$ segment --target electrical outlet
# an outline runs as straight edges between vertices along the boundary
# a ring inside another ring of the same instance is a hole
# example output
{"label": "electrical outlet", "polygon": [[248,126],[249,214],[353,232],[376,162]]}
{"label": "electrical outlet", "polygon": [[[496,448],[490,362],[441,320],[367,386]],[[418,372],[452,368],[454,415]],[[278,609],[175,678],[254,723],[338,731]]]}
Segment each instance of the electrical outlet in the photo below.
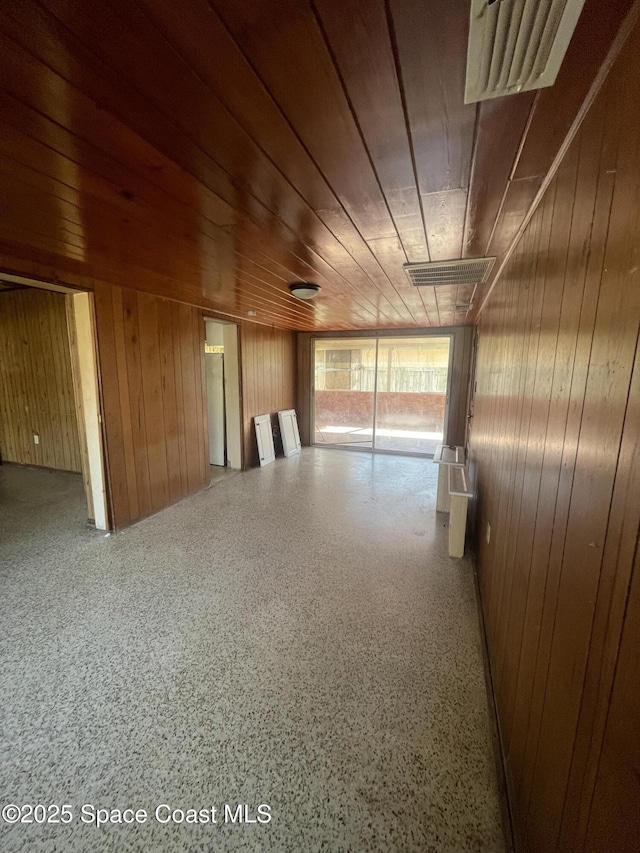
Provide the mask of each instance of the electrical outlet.
{"label": "electrical outlet", "polygon": [[486,531],[486,541],[488,545],[490,543],[491,533],[491,526],[489,522],[487,522]]}
{"label": "electrical outlet", "polygon": [[34,443],[35,445],[39,445],[40,441],[40,438],[38,434],[34,434],[33,439],[34,439]]}

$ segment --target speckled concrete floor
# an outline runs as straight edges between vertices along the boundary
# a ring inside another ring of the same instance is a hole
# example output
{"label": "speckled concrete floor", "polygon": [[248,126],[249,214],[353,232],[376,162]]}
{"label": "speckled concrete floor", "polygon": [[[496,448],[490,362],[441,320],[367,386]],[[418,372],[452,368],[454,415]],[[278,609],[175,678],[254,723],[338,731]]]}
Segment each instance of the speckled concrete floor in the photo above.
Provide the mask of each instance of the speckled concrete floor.
{"label": "speckled concrete floor", "polygon": [[[2,755],[1,804],[70,804],[70,824],[1,824],[0,847],[6,851],[429,851],[504,851],[471,566],[447,557],[446,529],[434,518],[435,468],[428,460],[312,450],[229,479],[113,537],[85,528],[82,492],[78,477],[0,467],[1,653]],[[82,805],[111,809],[145,809],[146,823],[97,827],[82,820]],[[153,811],[162,803],[173,809],[218,809],[215,823],[157,823]],[[246,804],[252,820],[260,803],[270,805],[270,823],[224,823],[224,805]]]}

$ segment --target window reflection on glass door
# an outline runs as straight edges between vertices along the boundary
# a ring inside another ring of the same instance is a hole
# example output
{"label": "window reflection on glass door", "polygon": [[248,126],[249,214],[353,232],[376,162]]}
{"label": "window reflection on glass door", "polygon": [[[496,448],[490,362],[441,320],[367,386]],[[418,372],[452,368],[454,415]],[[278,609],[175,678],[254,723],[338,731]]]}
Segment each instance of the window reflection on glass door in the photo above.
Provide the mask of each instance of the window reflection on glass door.
{"label": "window reflection on glass door", "polygon": [[321,339],[315,341],[315,428],[314,443],[318,444],[352,446],[371,449],[373,445],[374,399],[376,341],[359,338],[341,339]]}
{"label": "window reflection on glass door", "polygon": [[431,454],[444,438],[450,346],[450,338],[446,336],[398,337],[377,339],[358,338],[316,339],[314,343],[314,378],[315,420],[314,443],[320,445],[347,446],[378,451]]}
{"label": "window reflection on glass door", "polygon": [[446,411],[450,338],[430,336],[411,338],[395,337],[378,339],[378,347],[375,434],[375,449],[413,453],[432,454],[437,446],[443,442]]}

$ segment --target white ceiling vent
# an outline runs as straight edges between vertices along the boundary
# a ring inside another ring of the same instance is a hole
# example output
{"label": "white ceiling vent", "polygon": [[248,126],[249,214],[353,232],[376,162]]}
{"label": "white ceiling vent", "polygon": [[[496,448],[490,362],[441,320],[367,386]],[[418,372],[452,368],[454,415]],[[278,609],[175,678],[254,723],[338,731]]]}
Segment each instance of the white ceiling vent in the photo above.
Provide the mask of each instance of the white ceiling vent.
{"label": "white ceiling vent", "polygon": [[404,269],[412,285],[417,286],[464,285],[482,283],[487,280],[496,258],[490,258],[482,258],[405,264]]}
{"label": "white ceiling vent", "polygon": [[494,97],[550,86],[554,83],[584,4],[585,0],[472,0],[465,91],[465,103],[471,103]]}

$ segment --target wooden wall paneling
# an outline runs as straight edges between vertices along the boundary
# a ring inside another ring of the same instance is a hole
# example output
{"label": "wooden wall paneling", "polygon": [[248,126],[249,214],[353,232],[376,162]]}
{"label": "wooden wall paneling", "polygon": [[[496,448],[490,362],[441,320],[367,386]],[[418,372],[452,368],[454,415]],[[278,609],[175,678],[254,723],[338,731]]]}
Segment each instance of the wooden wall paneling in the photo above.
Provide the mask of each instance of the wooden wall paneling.
{"label": "wooden wall paneling", "polygon": [[[512,341],[509,335],[502,333],[494,336],[490,334],[481,336],[478,360],[480,367],[478,374],[478,386],[472,450],[472,455],[479,455],[477,466],[478,482],[485,481],[480,512],[480,522],[477,531],[484,560],[489,558],[497,569],[488,576],[482,575],[483,596],[488,630],[492,644],[497,642],[500,624],[496,624],[494,615],[504,587],[504,564],[498,561],[498,555],[504,553],[504,541],[505,532],[498,523],[498,514],[508,473],[503,464],[512,439],[505,428],[508,379],[507,366],[513,364]],[[491,315],[495,326],[499,328],[503,325],[505,317],[517,314],[517,292],[522,290],[522,282],[520,278],[522,247],[518,247],[513,261],[514,271],[518,286],[513,288],[507,300],[499,300]],[[478,445],[483,438],[482,429],[488,419],[494,425],[493,440],[486,448],[488,458],[486,464]],[[492,358],[491,385],[486,385],[486,374],[483,369],[486,358]],[[485,544],[484,534],[488,520],[492,527],[490,544]],[[488,317],[487,326],[491,325]]]}
{"label": "wooden wall paneling", "polygon": [[[43,427],[40,437],[40,444],[37,448],[43,460],[48,457],[52,459],[54,468],[64,468],[66,459],[65,446],[65,439],[58,415],[58,390],[56,383],[55,371],[51,369],[55,358],[54,350],[56,346],[43,327],[40,301],[36,302],[37,293],[30,291],[26,294],[30,301],[21,303],[19,308],[22,312],[29,348],[33,355],[28,359],[34,383],[33,387],[39,389],[34,401],[36,417]],[[63,300],[59,299],[55,304],[59,310]]]}
{"label": "wooden wall paneling", "polygon": [[[638,827],[632,826],[638,811],[628,806],[637,800],[638,759],[639,755],[637,726],[631,726],[632,731],[625,731],[609,771],[601,776],[601,790],[597,793],[608,800],[607,813],[600,813],[601,803],[594,807],[594,818],[590,817],[602,746],[606,752],[609,748],[604,729],[608,724],[609,707],[618,661],[625,643],[624,632],[638,650],[640,633],[637,626],[637,604],[628,591],[639,576],[637,550],[640,518],[640,346],[637,351],[617,469],[603,559],[601,582],[596,603],[588,665],[585,678],[584,699],[581,706],[560,837],[560,846],[574,837],[583,843],[588,831],[594,849],[602,830],[589,829],[589,822],[616,819],[624,812],[617,828],[609,834],[608,848],[614,848],[614,839],[628,832],[627,846],[632,848],[631,839],[638,836]],[[622,715],[616,724],[629,729],[629,710],[635,701],[628,695],[621,704]],[[621,776],[625,781],[618,787]]]}
{"label": "wooden wall paneling", "polygon": [[[17,371],[3,371],[3,381],[0,387],[0,392],[3,398],[2,402],[3,410],[10,413],[10,417],[15,418],[14,410],[15,402],[21,394],[15,378]],[[8,453],[20,453],[15,443],[14,431],[8,428],[6,413],[0,420],[0,454],[6,458]],[[1,335],[0,340],[0,364],[10,365],[15,357],[7,335]],[[5,318],[9,316],[7,311]]]}
{"label": "wooden wall paneling", "polygon": [[464,446],[466,433],[468,390],[472,347],[475,327],[469,326],[454,330],[451,344],[453,348],[451,384],[451,394],[449,402],[448,421],[448,429],[445,439],[446,443],[458,446]]}
{"label": "wooden wall paneling", "polygon": [[[50,313],[45,315],[39,312],[35,326],[35,335],[48,344],[47,350],[49,357],[43,357],[41,364],[44,369],[44,376],[50,397],[50,409],[53,429],[60,433],[61,439],[59,446],[60,460],[63,464],[76,464],[76,470],[81,470],[81,457],[78,432],[77,415],[73,390],[73,382],[68,380],[72,374],[65,302],[63,316],[52,317]],[[64,380],[58,370],[50,370],[50,365],[55,362],[69,364]],[[76,418],[65,418],[65,412],[73,411]],[[63,429],[68,420],[70,429]]]}
{"label": "wooden wall paneling", "polygon": [[145,405],[141,359],[138,302],[138,294],[134,291],[122,288],[122,318],[116,318],[122,323],[124,342],[127,383],[131,416],[131,426],[135,471],[140,517],[148,516],[153,510],[149,465],[146,425],[147,415]]}
{"label": "wooden wall paneling", "polygon": [[[557,335],[557,320],[544,309],[550,303],[553,310],[553,300],[545,298],[547,265],[550,242],[555,184],[535,217],[539,228],[539,237],[536,250],[537,256],[533,297],[533,314],[530,330],[530,341],[527,360],[528,370],[528,402],[525,469],[521,504],[523,508],[517,528],[516,556],[514,563],[514,587],[518,596],[525,598],[524,606],[528,601],[530,561],[536,522],[536,514],[529,511],[529,507],[537,506],[542,472],[544,439],[549,411],[549,402],[546,386],[547,372],[544,367]],[[515,626],[510,625],[507,646],[509,657],[505,664],[506,672],[502,675],[505,686],[505,707],[512,707],[512,694],[517,686],[520,643],[511,644],[512,632],[518,628],[517,620]],[[514,785],[517,789],[519,778],[518,772],[521,756],[511,751],[511,740],[518,744],[524,740],[524,732],[520,738],[513,737],[513,732],[521,720],[526,725],[528,705],[518,714],[513,712],[514,723],[511,731],[507,732],[506,750],[510,757],[510,769]],[[511,681],[511,669],[516,665],[515,684]]]}
{"label": "wooden wall paneling", "polygon": [[[138,482],[139,453],[136,449],[136,436],[134,430],[134,420],[138,417],[137,410],[138,402],[130,387],[131,380],[128,365],[128,348],[136,343],[127,338],[126,329],[127,322],[123,288],[105,288],[112,302],[116,365],[120,398],[114,400],[114,405],[120,408],[120,415],[123,445],[123,462],[125,466],[129,500],[129,510],[131,514],[124,517],[125,522],[144,515],[148,510],[144,495],[144,485],[142,500]],[[129,294],[129,304],[133,306],[135,294]],[[113,419],[117,421],[116,408],[113,413]],[[111,374],[103,384],[107,385]],[[105,366],[110,367],[108,360]]]}
{"label": "wooden wall paneling", "polygon": [[598,853],[602,850],[613,850],[631,853],[636,849],[640,831],[640,812],[637,806],[640,795],[640,745],[637,715],[629,711],[637,709],[637,680],[640,662],[640,558],[637,554],[627,604],[624,628],[620,641],[613,691],[611,696],[602,748],[585,837],[584,853]]}
{"label": "wooden wall paneling", "polygon": [[[523,337],[516,333],[508,336],[506,343],[506,357],[500,408],[500,453],[497,470],[501,477],[498,495],[493,517],[495,528],[491,535],[495,540],[495,560],[499,570],[499,583],[494,590],[490,604],[490,618],[493,625],[497,625],[493,639],[497,649],[502,647],[503,623],[494,621],[493,614],[499,611],[504,597],[508,597],[510,590],[510,576],[505,570],[509,544],[509,520],[514,492],[509,487],[513,482],[516,472],[517,444],[515,437],[519,399],[517,395],[504,393],[506,389],[519,387],[523,371]],[[520,285],[513,294],[510,305],[516,328],[521,332],[527,315],[530,289],[525,283],[529,267],[528,240],[523,241],[517,252],[514,266]],[[496,676],[495,683],[496,694],[500,696],[500,681]],[[497,675],[498,664],[493,670]]]}
{"label": "wooden wall paneling", "polygon": [[191,309],[180,304],[179,309],[180,346],[185,435],[185,442],[187,461],[187,478],[188,488],[190,492],[197,488],[200,480],[199,461],[200,453],[199,440],[197,396],[197,381],[193,368],[194,349],[192,337],[193,331],[192,326]]}
{"label": "wooden wall paneling", "polygon": [[185,397],[182,364],[182,348],[181,343],[182,335],[180,307],[172,306],[171,317],[173,348],[173,362],[176,393],[176,407],[178,438],[178,453],[180,465],[180,472],[181,494],[185,495],[189,493],[190,489],[188,474],[187,428],[187,420],[191,415],[185,408]]}
{"label": "wooden wall paneling", "polygon": [[[500,383],[505,364],[512,364],[512,360],[502,357],[510,341],[506,334],[489,335],[479,339],[479,359],[484,358],[484,350],[486,346],[493,357],[493,369],[486,387],[482,371],[479,376],[478,392],[476,397],[481,415],[485,401],[491,413],[490,421],[494,426],[494,439],[487,449],[487,477],[491,486],[484,489],[484,494],[479,495],[480,516],[483,530],[485,526],[485,518],[493,519],[491,537],[488,547],[492,554],[495,550],[498,539],[495,533],[498,503],[500,495],[499,487],[494,484],[502,470],[498,462],[499,455],[504,454],[506,447],[505,443],[499,440],[501,436],[498,431],[502,429],[502,421],[500,415],[505,399]],[[485,582],[485,609],[489,612],[492,608],[496,588],[502,580],[501,573],[497,571],[482,580]],[[510,292],[506,299],[502,293],[501,299],[495,304],[491,319],[496,320],[517,297],[517,292]],[[479,479],[484,465],[483,456],[479,454],[478,473]],[[494,623],[492,619],[487,619],[487,631],[491,634],[494,630]],[[477,425],[482,425],[483,421],[481,417],[475,421]]]}
{"label": "wooden wall paneling", "polygon": [[[38,432],[40,436],[40,445],[34,446],[35,456],[39,464],[46,464],[46,460],[50,460],[53,468],[60,468],[64,457],[64,440],[56,425],[54,410],[58,403],[54,402],[55,388],[48,381],[45,359],[49,360],[51,356],[50,350],[52,342],[47,340],[46,351],[38,316],[43,307],[37,293],[27,291],[26,296],[17,306],[27,343],[27,384],[28,396],[26,401],[29,411],[34,419],[35,426],[30,432]],[[34,396],[31,391],[37,389]]]}
{"label": "wooden wall paneling", "polygon": [[167,454],[162,401],[162,379],[158,338],[158,300],[146,295],[137,293],[137,304],[142,394],[145,417],[145,439],[148,464],[151,504],[154,508],[166,505],[169,501]]}
{"label": "wooden wall paneling", "polygon": [[311,335],[307,333],[297,333],[297,382],[296,407],[301,445],[306,446],[311,445],[311,411],[313,390],[312,386],[313,356]]}
{"label": "wooden wall paneling", "polygon": [[[26,455],[26,449],[22,447],[24,439],[20,431],[11,427],[10,423],[17,423],[20,401],[25,395],[22,385],[20,372],[14,369],[8,369],[9,365],[16,364],[18,357],[17,343],[5,333],[0,337],[1,364],[5,366],[0,392],[3,396],[2,404],[3,408],[3,415],[0,419],[0,435],[2,439],[2,447],[0,451],[4,459]],[[17,326],[15,318],[16,310],[14,304],[6,301],[7,294],[3,296],[4,309],[2,317],[5,323],[11,323]]]}
{"label": "wooden wall paneling", "polygon": [[[516,392],[505,395],[507,405],[504,415],[504,429],[502,439],[506,451],[502,461],[503,480],[496,519],[496,563],[501,566],[501,580],[499,592],[494,599],[494,612],[501,612],[513,593],[513,571],[508,571],[513,565],[517,541],[516,532],[520,513],[526,451],[526,438],[529,426],[529,412],[526,405],[527,389],[532,379],[532,350],[531,329],[536,276],[535,272],[538,258],[539,218],[523,238],[517,252],[514,267],[517,272],[519,297],[515,310],[515,320],[508,360],[512,365],[510,376],[505,380],[505,389],[512,389]],[[504,657],[509,651],[506,642],[508,623],[506,619],[499,621],[494,639],[497,661],[494,674],[496,690],[504,703],[502,672]]]}
{"label": "wooden wall paneling", "polygon": [[[546,698],[537,766],[543,768],[545,782],[537,788],[532,808],[542,808],[565,794],[573,744],[558,738],[558,731],[575,729],[579,713],[601,567],[622,429],[639,326],[640,295],[637,287],[620,287],[622,279],[639,259],[636,241],[640,187],[637,165],[640,161],[640,120],[634,107],[640,94],[635,68],[636,84],[627,87],[624,109],[625,132],[622,137],[610,221],[610,234],[618,235],[615,247],[609,244],[605,257],[605,272],[599,298],[576,457],[566,535],[562,544],[562,566],[547,679]],[[545,825],[543,838],[555,842],[559,828],[559,820]],[[568,691],[566,676],[569,667],[573,677]],[[559,697],[558,685],[564,685],[562,702]]]}
{"label": "wooden wall paneling", "polygon": [[163,429],[166,453],[167,475],[167,487],[170,502],[175,502],[186,492],[181,483],[181,464],[179,444],[179,437],[176,384],[173,334],[172,325],[172,306],[167,301],[159,301],[157,305],[157,334],[159,350]]}
{"label": "wooden wall paneling", "polygon": [[516,238],[523,221],[534,201],[542,182],[541,176],[510,181],[501,203],[496,223],[488,244],[482,254],[500,258],[505,255]]}
{"label": "wooden wall paneling", "polygon": [[[577,300],[581,305],[563,450],[563,467],[572,469],[571,449],[575,442],[581,419],[581,410],[597,296],[602,259],[600,248],[603,242],[602,228],[608,221],[611,183],[605,171],[600,172],[598,194],[594,190],[593,179],[598,173],[597,158],[600,152],[603,115],[594,113],[589,120],[591,127],[586,126],[583,138],[589,143],[581,147],[576,194],[571,229],[565,286],[569,292],[569,299]],[[525,638],[528,627],[527,619],[517,607],[513,620],[517,632],[512,641],[518,650],[527,648],[528,642]],[[506,706],[510,714],[515,704],[523,698],[518,696],[518,669],[514,658],[514,667],[507,680],[512,688],[511,697]],[[513,736],[514,743],[521,743],[522,732],[519,728],[518,734]],[[525,709],[520,707],[516,722]],[[522,593],[519,602],[520,607],[524,606]],[[580,291],[583,286],[585,291],[580,295],[574,291]],[[574,293],[570,294],[572,280]],[[537,597],[532,595],[531,600],[535,601]],[[528,589],[528,581],[523,588]],[[527,540],[530,532],[527,528]],[[528,699],[523,700],[528,706]]]}
{"label": "wooden wall paneling", "polygon": [[243,402],[243,464],[245,468],[254,467],[258,462],[253,417],[262,414],[270,414],[275,425],[274,417],[279,410],[296,407],[296,343],[294,333],[243,322],[240,328],[241,342],[241,359]]}
{"label": "wooden wall paneling", "polygon": [[530,128],[516,166],[514,177],[519,178],[546,175],[551,162],[559,150],[596,74],[604,61],[608,50],[626,16],[633,5],[633,0],[613,0],[608,4],[607,15],[603,19],[601,5],[597,0],[586,0],[554,86],[540,90]]}
{"label": "wooden wall paneling", "polygon": [[[526,816],[532,788],[532,765],[535,761],[539,735],[539,722],[544,702],[544,664],[548,634],[540,627],[540,620],[552,619],[558,571],[551,561],[552,532],[562,526],[563,513],[559,490],[562,473],[561,466],[573,356],[573,341],[570,330],[576,322],[579,309],[564,293],[568,251],[568,239],[573,211],[577,173],[577,152],[575,147],[570,151],[557,180],[554,202],[551,240],[546,270],[547,280],[545,295],[549,300],[552,314],[549,339],[541,361],[541,390],[548,395],[549,405],[544,442],[544,455],[531,562],[531,575],[536,578],[541,574],[544,599],[540,610],[533,615],[538,626],[537,651],[526,743],[517,745],[518,758],[521,762],[521,786],[518,790],[516,805]],[[565,325],[569,324],[569,331],[565,335]]]}
{"label": "wooden wall paneling", "polygon": [[[45,379],[52,395],[51,406],[53,425],[62,434],[62,441],[60,446],[61,460],[64,466],[77,471],[82,469],[77,416],[73,385],[69,378],[72,374],[65,303],[63,312],[61,309],[55,317],[50,313],[46,315],[40,314],[38,318],[37,332],[43,341],[50,341],[49,358],[44,357]],[[66,376],[61,375],[61,371],[48,369],[53,361],[66,365]]]}
{"label": "wooden wall paneling", "polygon": [[[501,534],[498,528],[500,502],[503,498],[502,482],[506,476],[502,463],[504,457],[509,448],[508,435],[505,442],[505,421],[504,410],[508,402],[508,396],[505,392],[506,381],[503,375],[514,367],[511,349],[513,342],[511,336],[500,332],[498,327],[496,334],[498,348],[494,365],[495,372],[491,391],[494,397],[492,404],[492,423],[494,427],[493,442],[490,446],[489,465],[489,475],[491,479],[491,488],[486,488],[485,493],[491,496],[491,503],[486,508],[488,519],[492,521],[489,547],[494,556],[495,564],[499,566],[497,555],[501,540]],[[495,602],[501,594],[504,577],[501,571],[497,570],[491,576],[491,584],[487,591],[487,609],[492,617],[495,607]],[[497,308],[495,320],[496,327],[504,316],[515,316],[518,296],[518,292],[514,288]],[[495,620],[490,617],[489,622],[494,641],[497,630]],[[520,263],[521,257],[518,251],[513,266]]]}
{"label": "wooden wall paneling", "polygon": [[608,11],[606,27],[596,24],[601,13],[597,0],[587,0],[555,84],[539,91],[505,192],[505,199],[514,215],[507,218],[501,216],[495,226],[494,249],[498,254],[498,261],[488,282],[480,287],[471,319],[475,321],[530,217],[540,200],[540,195],[535,195],[527,213],[520,218],[520,228],[516,227],[516,222],[527,203],[526,195],[532,196],[536,185],[547,187],[574,136],[608,72],[640,18],[640,4],[635,0],[621,0],[612,4]]}
{"label": "wooden wall paneling", "polygon": [[[503,532],[501,539],[504,569],[503,573],[504,581],[501,600],[497,602],[501,612],[510,613],[510,603],[520,590],[514,584],[517,535],[520,525],[530,411],[527,405],[527,399],[533,379],[535,363],[532,359],[532,326],[534,309],[533,298],[535,292],[536,270],[540,232],[540,219],[538,218],[522,241],[520,297],[517,313],[518,321],[515,325],[513,337],[516,345],[513,357],[518,366],[514,378],[515,394],[510,396],[509,416],[507,422],[508,435],[504,440],[511,445],[509,465],[509,478],[503,523],[498,522]],[[506,687],[503,677],[505,661],[513,651],[509,644],[509,633],[510,623],[508,618],[500,620],[499,629],[496,633],[497,663],[494,673],[497,693],[501,696],[502,703],[507,705]]]}
{"label": "wooden wall paneling", "polygon": [[541,295],[541,324],[534,390],[536,403],[529,432],[530,457],[533,465],[528,473],[531,488],[524,493],[526,511],[522,542],[531,541],[530,553],[522,554],[523,577],[528,579],[516,693],[517,712],[508,739],[515,797],[521,791],[520,784],[524,785],[523,797],[528,797],[528,777],[522,770],[526,758],[525,747],[530,726],[534,668],[539,639],[540,618],[547,581],[546,563],[550,541],[550,524],[553,518],[557,485],[553,443],[547,446],[547,437],[553,435],[554,413],[555,409],[551,394],[560,324],[560,314],[563,291],[563,247],[554,228],[558,226],[555,202],[565,199],[562,185],[557,193],[555,183],[548,196],[548,201],[541,210],[543,237],[539,250],[545,254],[540,260],[544,284]]}
{"label": "wooden wall paneling", "polygon": [[[4,460],[77,472],[82,471],[82,460],[78,429],[65,301],[64,295],[30,288],[0,292],[0,392],[1,452]],[[37,446],[33,440],[34,433],[41,437]]]}
{"label": "wooden wall paneling", "polygon": [[[633,849],[637,754],[628,761],[619,733],[634,744],[631,722],[636,708],[624,677],[616,694],[616,664],[622,636],[629,662],[638,651],[638,627],[625,624],[625,608],[640,524],[638,425],[638,368],[632,373],[640,326],[640,294],[633,281],[638,269],[640,121],[638,114],[640,29],[636,29],[595,101],[480,318],[476,401],[471,453],[479,491],[477,537],[479,574],[517,842],[522,851]],[[483,540],[487,521],[492,525],[491,544]],[[521,293],[528,282],[530,301],[523,306]],[[615,695],[615,723],[610,722]]]}
{"label": "wooden wall paneling", "polygon": [[[535,268],[531,273],[531,314],[526,325],[527,333],[525,369],[525,382],[522,392],[523,409],[521,414],[518,448],[518,461],[521,466],[518,481],[517,504],[519,508],[516,519],[512,514],[510,534],[511,557],[506,558],[512,566],[513,578],[510,589],[510,600],[518,601],[524,608],[528,583],[529,560],[534,532],[535,517],[528,509],[537,502],[542,461],[540,432],[546,425],[543,391],[539,393],[539,361],[543,331],[542,309],[544,304],[545,272],[545,253],[548,248],[551,222],[551,206],[547,205],[540,212],[532,226],[535,236],[531,249],[536,260]],[[495,676],[500,681],[504,707],[511,707],[517,681],[517,668],[520,646],[514,639],[519,627],[518,620],[512,618],[510,610],[503,634],[505,658],[502,668]],[[504,732],[505,751],[508,757],[512,786],[517,783],[516,764],[511,748],[511,732]],[[513,681],[511,673],[515,666]]]}
{"label": "wooden wall paneling", "polygon": [[204,325],[198,309],[117,287],[98,285],[95,291],[96,321],[104,416],[104,429],[112,521],[116,529],[129,524],[208,484],[208,456],[203,385],[204,348]]}

